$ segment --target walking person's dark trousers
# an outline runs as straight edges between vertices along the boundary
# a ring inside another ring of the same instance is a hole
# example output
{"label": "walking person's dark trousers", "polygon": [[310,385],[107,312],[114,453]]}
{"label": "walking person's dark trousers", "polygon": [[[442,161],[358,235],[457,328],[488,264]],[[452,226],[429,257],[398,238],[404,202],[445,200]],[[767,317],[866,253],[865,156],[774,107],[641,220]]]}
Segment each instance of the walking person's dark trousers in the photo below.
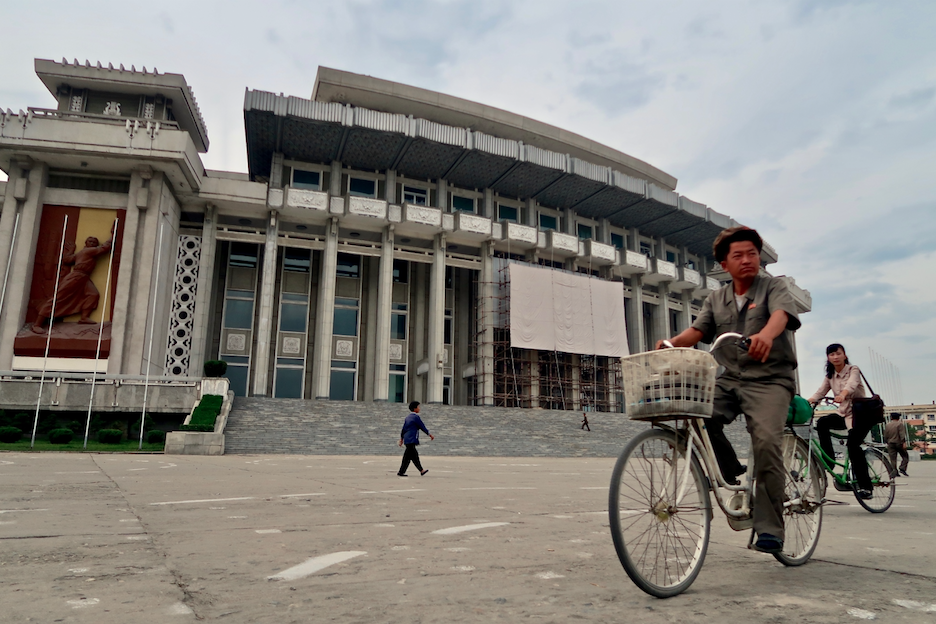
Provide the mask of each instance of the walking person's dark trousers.
{"label": "walking person's dark trousers", "polygon": [[896,477],[898,472],[897,457],[899,453],[901,459],[901,463],[899,469],[900,472],[905,474],[909,461],[909,455],[907,451],[904,447],[903,443],[888,443],[887,446],[888,453],[893,473],[891,477]]}
{"label": "walking person's dark trousers", "polygon": [[417,444],[406,444],[401,466],[398,474],[404,474],[408,468],[411,461],[420,473],[423,471],[417,449]]}
{"label": "walking person's dark trousers", "polygon": [[789,405],[793,395],[793,381],[763,382],[741,381],[723,378],[718,380],[714,398],[714,416],[707,421],[706,425],[718,463],[724,475],[739,475],[741,465],[733,448],[723,431],[724,425],[730,423],[741,413],[745,414],[753,450],[755,489],[753,500],[753,514],[754,528],[758,535],[767,534],[784,539],[783,517],[784,479],[785,472],[781,448],[783,432]]}

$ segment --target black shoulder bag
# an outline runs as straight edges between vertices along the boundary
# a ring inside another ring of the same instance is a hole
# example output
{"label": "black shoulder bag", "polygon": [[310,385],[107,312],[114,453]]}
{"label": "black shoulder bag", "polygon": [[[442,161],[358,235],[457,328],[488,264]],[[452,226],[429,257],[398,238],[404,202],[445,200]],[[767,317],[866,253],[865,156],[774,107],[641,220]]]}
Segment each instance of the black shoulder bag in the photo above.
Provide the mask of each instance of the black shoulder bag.
{"label": "black shoulder bag", "polygon": [[867,398],[854,398],[852,402],[853,426],[856,427],[860,424],[868,429],[877,424],[881,424],[885,422],[884,409],[884,402],[878,394],[874,393],[867,379],[859,368],[861,376],[867,386],[871,396]]}

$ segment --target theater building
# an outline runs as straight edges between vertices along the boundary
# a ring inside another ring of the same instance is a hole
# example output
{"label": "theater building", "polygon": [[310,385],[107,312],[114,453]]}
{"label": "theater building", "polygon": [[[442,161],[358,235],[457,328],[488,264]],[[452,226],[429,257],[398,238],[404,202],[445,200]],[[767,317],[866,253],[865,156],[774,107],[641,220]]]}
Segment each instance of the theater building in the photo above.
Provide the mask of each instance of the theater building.
{"label": "theater building", "polygon": [[[247,89],[244,102],[248,173],[205,170],[201,157],[209,148],[208,131],[190,87],[181,74],[76,62],[35,60],[36,74],[51,93],[47,107],[0,111],[0,167],[10,178],[0,184],[0,371],[25,375],[40,371],[179,378],[200,377],[205,360],[225,359],[232,388],[239,396],[438,403],[610,411],[621,410],[619,359],[686,328],[723,276],[710,253],[716,234],[736,221],[675,191],[677,179],[648,163],[571,132],[475,102],[366,76],[320,67],[309,99]],[[810,309],[810,295],[788,280],[802,312]],[[768,245],[761,256],[766,269],[778,256]]]}

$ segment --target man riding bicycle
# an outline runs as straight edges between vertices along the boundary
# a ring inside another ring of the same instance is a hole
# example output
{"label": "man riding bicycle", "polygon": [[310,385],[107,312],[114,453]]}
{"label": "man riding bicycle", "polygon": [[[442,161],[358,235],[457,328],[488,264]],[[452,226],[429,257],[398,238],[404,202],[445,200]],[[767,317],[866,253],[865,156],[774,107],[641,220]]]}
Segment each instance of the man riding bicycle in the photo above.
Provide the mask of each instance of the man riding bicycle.
{"label": "man riding bicycle", "polygon": [[[713,244],[715,258],[732,277],[732,281],[706,298],[701,313],[692,326],[669,340],[676,347],[691,347],[700,342],[710,343],[719,335],[726,332],[738,332],[748,337],[749,344],[723,344],[713,355],[724,369],[717,381],[714,398],[714,413],[707,426],[719,466],[727,482],[737,483],[736,477],[746,472],[722,429],[741,413],[745,414],[752,441],[756,487],[753,500],[753,524],[758,537],[753,547],[761,552],[776,553],[782,551],[784,534],[783,522],[784,468],[781,447],[784,425],[795,388],[794,371],[797,365],[791,332],[801,327],[793,300],[784,280],[760,274],[760,255],[764,242],[755,230],[741,226],[722,230]],[[664,347],[661,340],[656,348]]]}

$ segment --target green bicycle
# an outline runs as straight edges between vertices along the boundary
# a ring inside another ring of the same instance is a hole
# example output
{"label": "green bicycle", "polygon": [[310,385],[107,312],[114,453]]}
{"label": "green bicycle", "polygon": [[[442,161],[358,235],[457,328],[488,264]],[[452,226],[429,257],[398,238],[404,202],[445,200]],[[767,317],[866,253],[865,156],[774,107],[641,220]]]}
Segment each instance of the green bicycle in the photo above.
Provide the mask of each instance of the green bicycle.
{"label": "green bicycle", "polygon": [[[828,474],[832,477],[833,486],[838,491],[854,493],[860,505],[871,513],[883,513],[893,504],[896,491],[896,481],[892,476],[895,472],[888,459],[882,451],[875,447],[864,444],[864,451],[872,483],[872,498],[864,499],[857,495],[857,484],[851,469],[848,453],[844,452],[842,460],[831,458],[822,450],[818,438],[812,435],[815,426],[811,426],[809,439],[812,456],[817,465],[824,469],[820,479],[822,495],[824,500],[828,485]],[[841,445],[846,444],[847,434],[844,430],[832,430],[830,435]],[[826,405],[833,405],[827,397],[824,401]]]}

